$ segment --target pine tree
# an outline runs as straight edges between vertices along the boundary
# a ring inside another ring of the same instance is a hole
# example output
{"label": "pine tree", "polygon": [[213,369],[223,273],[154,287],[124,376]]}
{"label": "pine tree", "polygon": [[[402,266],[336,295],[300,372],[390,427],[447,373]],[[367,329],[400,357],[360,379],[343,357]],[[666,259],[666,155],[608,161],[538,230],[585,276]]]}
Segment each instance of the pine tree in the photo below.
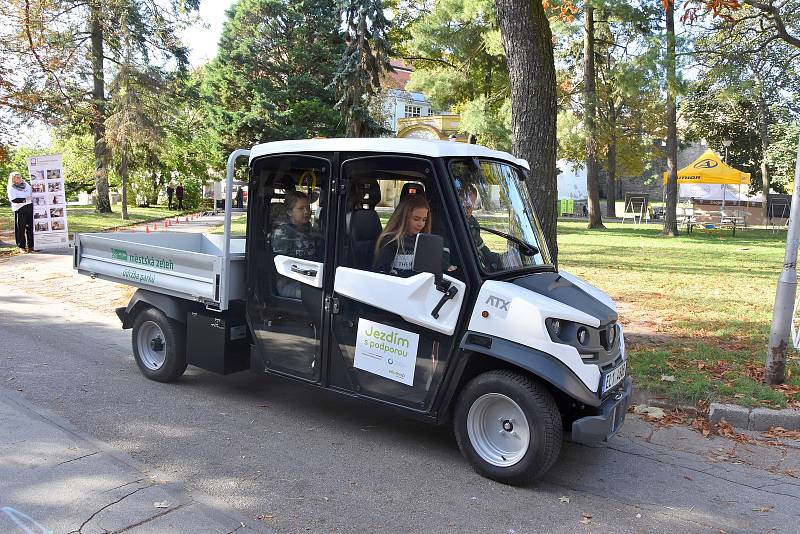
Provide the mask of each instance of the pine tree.
{"label": "pine tree", "polygon": [[334,108],[336,98],[333,90],[327,87],[333,77],[337,59],[342,54],[341,33],[336,18],[331,15],[335,10],[334,0],[309,0],[302,2],[286,2],[279,0],[241,0],[228,14],[219,45],[218,56],[204,69],[202,91],[206,102],[210,125],[218,137],[221,150],[225,152],[258,142],[285,139],[340,135],[343,130],[338,112]]}
{"label": "pine tree", "polygon": [[345,49],[339,62],[331,84],[339,98],[335,107],[340,111],[346,126],[346,136],[351,137],[375,137],[388,133],[385,127],[373,118],[369,112],[371,101],[380,88],[382,80],[386,73],[393,72],[390,62],[391,48],[388,40],[389,22],[385,19],[382,0],[343,0],[340,8],[345,26]]}

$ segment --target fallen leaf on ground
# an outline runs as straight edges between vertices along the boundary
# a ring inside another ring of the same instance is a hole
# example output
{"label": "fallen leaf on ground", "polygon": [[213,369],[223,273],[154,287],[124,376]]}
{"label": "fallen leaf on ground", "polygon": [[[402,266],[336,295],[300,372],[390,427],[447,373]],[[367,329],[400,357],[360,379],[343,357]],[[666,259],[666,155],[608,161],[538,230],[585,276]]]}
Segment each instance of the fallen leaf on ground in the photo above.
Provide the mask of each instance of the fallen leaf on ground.
{"label": "fallen leaf on ground", "polygon": [[584,513],[583,515],[582,513],[582,518],[580,519],[580,523],[584,524],[588,524],[592,522],[591,521],[592,515]]}
{"label": "fallen leaf on ground", "polygon": [[752,508],[752,511],[760,512],[764,513],[769,512],[772,510],[772,507],[764,507],[760,508]]}
{"label": "fallen leaf on ground", "polygon": [[566,496],[561,496],[558,500],[562,503],[570,503],[570,498]]}
{"label": "fallen leaf on ground", "polygon": [[165,501],[156,501],[158,502],[154,502],[154,507],[157,508],[169,508],[170,505],[169,502]]}
{"label": "fallen leaf on ground", "polygon": [[782,427],[772,427],[767,431],[761,432],[765,437],[773,439],[786,438],[784,439],[800,440],[800,430],[788,430]]}
{"label": "fallen leaf on ground", "polygon": [[653,407],[644,405],[638,405],[634,410],[635,414],[646,416],[646,418],[657,420],[664,418],[666,414],[663,409],[657,407]]}
{"label": "fallen leaf on ground", "polygon": [[662,374],[661,377],[661,381],[670,382],[675,382],[676,380],[674,376],[672,375],[668,375]]}

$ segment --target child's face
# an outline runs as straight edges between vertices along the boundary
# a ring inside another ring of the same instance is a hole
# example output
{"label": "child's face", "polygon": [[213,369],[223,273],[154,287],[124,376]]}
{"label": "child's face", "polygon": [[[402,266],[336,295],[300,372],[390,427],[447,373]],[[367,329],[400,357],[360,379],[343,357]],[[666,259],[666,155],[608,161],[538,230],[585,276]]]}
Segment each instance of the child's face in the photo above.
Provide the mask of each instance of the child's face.
{"label": "child's face", "polygon": [[288,217],[291,223],[295,225],[301,225],[309,222],[311,217],[310,202],[306,199],[299,199],[294,205],[292,209],[288,211]]}
{"label": "child's face", "polygon": [[428,219],[428,209],[420,207],[422,208],[415,208],[408,216],[406,224],[406,232],[412,235],[418,235],[424,228]]}

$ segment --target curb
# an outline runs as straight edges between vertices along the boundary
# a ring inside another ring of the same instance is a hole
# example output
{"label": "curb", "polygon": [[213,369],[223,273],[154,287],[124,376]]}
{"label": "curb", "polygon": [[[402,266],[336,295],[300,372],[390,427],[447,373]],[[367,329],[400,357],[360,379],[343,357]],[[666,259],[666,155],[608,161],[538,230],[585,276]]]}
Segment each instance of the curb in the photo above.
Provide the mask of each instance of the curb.
{"label": "curb", "polygon": [[794,409],[784,409],[778,410],[762,408],[749,408],[731,404],[711,403],[709,413],[709,420],[713,423],[717,423],[723,418],[732,426],[738,428],[757,431],[765,431],[772,427],[781,427],[788,430],[795,430],[800,429],[800,410]]}
{"label": "curb", "polygon": [[[778,410],[763,408],[749,408],[733,404],[717,403],[711,403],[709,408],[708,419],[713,424],[719,423],[723,417],[732,427],[744,430],[759,431],[765,431],[773,427],[781,427],[787,430],[800,430],[800,409],[784,409]],[[631,403],[656,407],[668,410],[678,409],[695,416],[706,415],[695,406],[655,398],[655,394],[646,390],[635,390]]]}

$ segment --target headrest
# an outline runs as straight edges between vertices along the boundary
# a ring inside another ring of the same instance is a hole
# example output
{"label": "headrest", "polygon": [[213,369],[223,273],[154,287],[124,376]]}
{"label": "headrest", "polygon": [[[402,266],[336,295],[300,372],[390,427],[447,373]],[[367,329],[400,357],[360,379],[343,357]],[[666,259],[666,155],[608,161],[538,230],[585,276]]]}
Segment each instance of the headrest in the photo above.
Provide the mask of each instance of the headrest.
{"label": "headrest", "polygon": [[374,209],[381,199],[380,185],[376,179],[354,182],[351,186],[351,197],[349,202],[351,209]]}
{"label": "headrest", "polygon": [[276,177],[276,178],[273,184],[273,198],[284,198],[287,192],[296,190],[296,185],[293,178],[289,176],[284,175]]}
{"label": "headrest", "polygon": [[420,194],[425,196],[425,188],[423,184],[415,182],[408,182],[403,185],[401,192],[399,201],[402,201],[406,196]]}

